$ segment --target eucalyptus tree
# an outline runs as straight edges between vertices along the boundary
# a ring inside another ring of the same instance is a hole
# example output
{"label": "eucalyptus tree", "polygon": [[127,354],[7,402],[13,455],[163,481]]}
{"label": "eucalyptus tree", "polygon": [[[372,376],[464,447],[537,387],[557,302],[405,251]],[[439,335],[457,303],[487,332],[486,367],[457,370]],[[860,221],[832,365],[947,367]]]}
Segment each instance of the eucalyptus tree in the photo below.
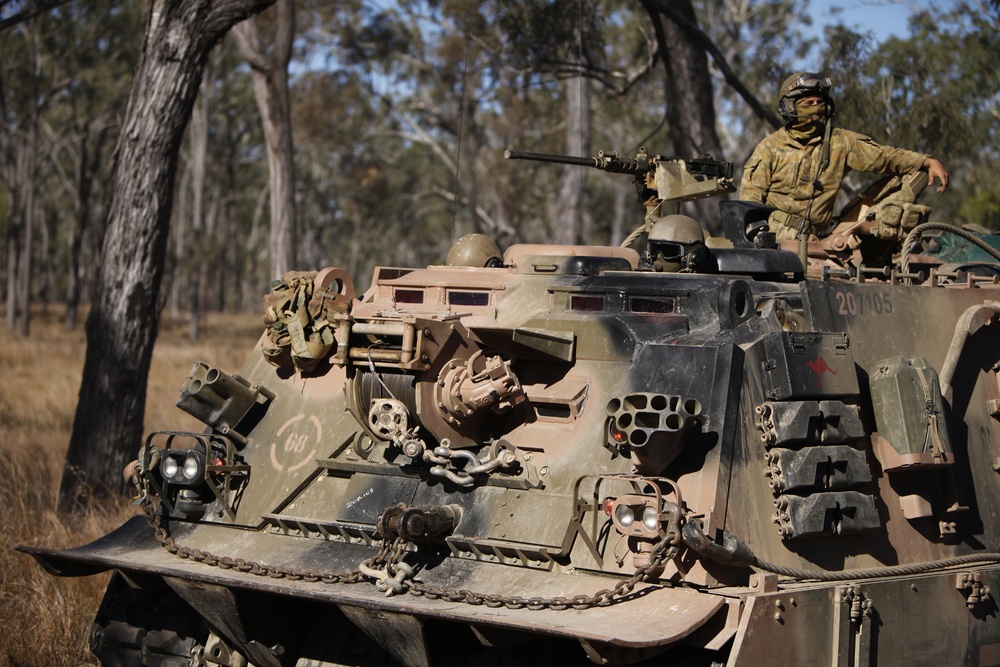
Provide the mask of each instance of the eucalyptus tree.
{"label": "eucalyptus tree", "polygon": [[[781,125],[776,113],[778,87],[783,80],[807,61],[818,40],[807,36],[806,31],[812,24],[806,0],[697,0],[695,7],[708,41],[704,41],[712,58],[709,64],[715,92],[715,105],[719,117],[717,125],[723,152],[740,167],[763,136]],[[727,74],[720,63],[725,63],[731,73]]]}
{"label": "eucalyptus tree", "polygon": [[256,105],[252,82],[240,62],[240,56],[228,39],[213,52],[213,68],[219,78],[215,82],[208,137],[207,174],[211,191],[210,242],[200,261],[209,268],[211,276],[208,284],[203,286],[204,298],[208,308],[217,311],[233,310],[254,311],[259,307],[261,296],[273,280],[268,258],[270,243],[269,205],[270,199],[270,176],[266,154],[266,141]]}
{"label": "eucalyptus tree", "polygon": [[[1000,18],[996,9],[985,2],[960,2],[947,12],[924,10],[911,16],[908,37],[892,37],[880,44],[870,35],[839,25],[828,27],[822,65],[834,80],[838,122],[885,143],[935,155],[945,163],[952,177],[947,193],[927,195],[924,202],[933,206],[935,219],[956,222],[972,222],[989,225],[1000,217],[1000,210],[994,208],[1000,189],[1000,78],[995,65],[1000,46]],[[859,175],[850,182],[855,188],[864,185],[864,177]]]}
{"label": "eucalyptus tree", "polygon": [[277,0],[273,12],[267,12],[269,34],[266,40],[262,34],[263,17],[253,16],[235,27],[233,33],[241,53],[250,65],[254,92],[266,141],[269,171],[270,195],[270,238],[269,249],[272,278],[278,278],[287,271],[296,268],[296,210],[294,148],[291,121],[291,104],[288,79],[295,35],[295,0]]}
{"label": "eucalyptus tree", "polygon": [[65,511],[88,503],[92,495],[124,490],[124,480],[113,472],[121,468],[141,441],[147,377],[159,319],[159,291],[163,273],[179,147],[192,110],[208,55],[233,25],[270,5],[274,0],[150,0],[142,51],[135,71],[116,152],[112,199],[96,291],[86,326],[87,348],[80,394],[61,487],[60,506]]}
{"label": "eucalyptus tree", "polygon": [[[0,42],[0,60],[3,64],[0,88],[0,152],[3,156],[4,184],[13,194],[13,224],[7,226],[6,284],[8,325],[13,327],[15,315],[22,333],[27,327],[30,303],[51,300],[57,291],[65,295],[67,327],[74,327],[82,289],[90,284],[101,230],[98,221],[105,200],[108,165],[129,75],[138,49],[135,36],[142,30],[136,0],[117,3],[111,11],[103,2],[79,0],[51,11],[31,16],[5,31]],[[38,224],[25,224],[39,217]]]}
{"label": "eucalyptus tree", "polygon": [[301,197],[300,216],[303,266],[338,265],[348,269],[360,288],[376,262],[427,261],[428,255],[414,254],[419,242],[401,243],[405,228],[412,228],[414,212],[407,204],[420,172],[419,165],[410,166],[397,140],[391,136],[391,120],[384,114],[384,106],[355,73],[347,69],[302,73],[294,83],[293,125],[296,137],[297,181]]}
{"label": "eucalyptus tree", "polygon": [[[503,62],[507,85],[495,94],[504,106],[504,117],[495,124],[506,144],[535,151],[590,157],[603,150],[633,155],[643,146],[653,153],[671,152],[661,122],[663,106],[657,99],[655,77],[658,49],[653,29],[639,4],[615,1],[496,3],[505,51]],[[641,223],[644,211],[629,176],[599,174],[585,167],[519,164],[500,167],[510,175],[497,202],[516,228],[525,230],[526,240],[571,243],[612,243]],[[526,202],[516,209],[503,202]],[[524,223],[541,217],[540,224]]]}
{"label": "eucalyptus tree", "polygon": [[[774,112],[759,100],[754,76],[748,80],[742,71],[745,61],[730,62],[734,52],[754,51],[779,41],[773,31],[787,28],[792,19],[781,22],[770,20],[781,12],[762,2],[707,2],[644,0],[640,4],[607,2],[519,3],[504,16],[517,28],[508,30],[516,56],[519,49],[530,56],[531,66],[536,73],[565,71],[574,67],[601,91],[594,112],[603,115],[602,128],[632,124],[633,150],[652,141],[651,151],[691,158],[706,153],[718,158],[728,157],[719,135],[715,99],[725,99],[726,122],[732,118],[735,100],[771,125],[778,123]],[[718,230],[718,216],[713,202],[697,202],[689,206],[709,229]],[[560,203],[567,201],[566,192],[591,192],[592,188],[578,181],[573,188],[560,188]],[[740,21],[748,25],[725,33],[718,29],[723,16],[733,25]],[[587,26],[573,37],[573,25]],[[539,18],[537,30],[531,30],[532,18]],[[649,117],[660,119],[650,131]],[[722,98],[719,91],[731,91],[732,97]],[[565,116],[567,126],[575,119]],[[698,20],[704,12],[708,21]]]}
{"label": "eucalyptus tree", "polygon": [[[362,159],[376,170],[396,204],[392,215],[369,218],[378,224],[351,227],[350,244],[355,250],[368,233],[369,261],[382,254],[385,236],[409,239],[398,252],[442,257],[450,240],[471,230],[486,233],[503,245],[512,241],[605,242],[620,238],[629,214],[643,210],[631,197],[628,177],[596,177],[584,168],[506,162],[502,157],[504,147],[587,156],[605,148],[633,153],[646,141],[651,151],[672,154],[718,153],[712,98],[713,81],[706,63],[708,37],[703,32],[693,47],[669,61],[678,68],[686,58],[701,58],[698,74],[663,73],[666,38],[657,39],[654,23],[639,4],[615,0],[531,0],[517,4],[487,0],[438,3],[410,0],[379,7],[350,2],[307,10],[306,34],[327,33],[315,43],[333,54],[329,76],[352,81],[377,102],[366,136],[377,137]],[[376,208],[357,205],[366,194],[356,188],[340,188],[334,204],[337,216],[356,219],[375,213]],[[650,6],[660,23],[684,33],[688,24],[675,24],[654,1]],[[694,80],[697,86],[700,108],[687,108],[687,85]],[[669,122],[664,132],[662,119],[666,110],[689,120]],[[345,105],[330,106],[331,123],[345,110]],[[326,164],[335,164],[340,159],[332,146]],[[664,93],[668,84],[685,95]],[[704,133],[708,140],[689,140]]]}
{"label": "eucalyptus tree", "polygon": [[58,16],[61,28],[59,39],[67,46],[67,55],[53,61],[62,79],[70,82],[48,115],[46,126],[49,162],[60,188],[49,188],[47,199],[54,198],[53,191],[62,190],[71,203],[59,206],[65,227],[58,239],[65,251],[53,256],[46,265],[64,285],[67,328],[75,328],[78,317],[78,308],[94,281],[94,269],[99,263],[97,256],[102,233],[102,216],[108,192],[112,152],[120,120],[120,111],[126,100],[128,82],[139,48],[134,37],[142,31],[142,8],[137,0],[119,3],[114,11],[108,11],[106,3],[95,0],[78,0],[60,11]]}
{"label": "eucalyptus tree", "polygon": [[0,138],[3,155],[3,181],[9,205],[9,215],[6,228],[6,323],[9,328],[16,328],[23,336],[28,334],[30,323],[30,295],[37,198],[37,168],[40,150],[40,126],[54,86],[51,69],[47,67],[43,33],[49,26],[40,21],[18,24],[10,39],[4,41],[5,63],[11,63],[2,74],[3,131]]}
{"label": "eucalyptus tree", "polygon": [[325,66],[302,78],[302,91],[333,102],[324,108],[310,105],[305,117],[320,121],[309,124],[311,135],[320,139],[299,141],[308,163],[310,186],[317,186],[322,178],[336,194],[325,216],[340,235],[338,252],[347,251],[346,264],[363,275],[376,262],[440,261],[455,234],[488,229],[492,222],[477,201],[483,174],[480,151],[485,142],[476,115],[484,102],[482,73],[488,57],[480,40],[489,22],[475,10],[475,5],[400,2],[386,9],[349,1],[336,6],[335,11],[322,4],[302,10],[303,37],[318,50],[306,61],[321,60],[320,50],[329,55]]}
{"label": "eucalyptus tree", "polygon": [[258,308],[260,296],[270,283],[269,250],[269,171],[263,129],[253,94],[251,78],[233,40],[223,40],[211,53],[180,154],[164,276],[164,297],[172,317],[188,319],[189,338],[197,338],[203,313],[239,309],[249,311]]}
{"label": "eucalyptus tree", "polygon": [[208,277],[209,267],[216,243],[212,233],[218,209],[218,188],[211,206],[207,200],[210,184],[208,174],[210,125],[216,96],[216,74],[220,49],[216,48],[207,64],[198,95],[194,104],[188,130],[186,160],[176,197],[177,205],[172,227],[176,270],[172,283],[171,295],[174,309],[179,309],[180,293],[186,292],[188,317],[188,336],[191,341],[199,339],[204,308],[204,292]]}

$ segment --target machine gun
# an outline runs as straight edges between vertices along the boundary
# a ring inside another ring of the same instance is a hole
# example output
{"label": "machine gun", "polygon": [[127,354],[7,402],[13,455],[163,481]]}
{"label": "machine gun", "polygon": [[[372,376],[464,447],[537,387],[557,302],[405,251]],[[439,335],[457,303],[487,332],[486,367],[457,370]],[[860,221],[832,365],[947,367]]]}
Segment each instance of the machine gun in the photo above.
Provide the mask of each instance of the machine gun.
{"label": "machine gun", "polygon": [[643,146],[634,158],[623,156],[613,151],[600,151],[596,157],[581,157],[510,150],[505,150],[505,159],[518,159],[592,167],[609,173],[633,174],[639,198],[647,210],[647,219],[680,212],[680,203],[691,201],[734,191],[733,177],[733,163],[718,161],[707,155],[691,159],[649,155]]}

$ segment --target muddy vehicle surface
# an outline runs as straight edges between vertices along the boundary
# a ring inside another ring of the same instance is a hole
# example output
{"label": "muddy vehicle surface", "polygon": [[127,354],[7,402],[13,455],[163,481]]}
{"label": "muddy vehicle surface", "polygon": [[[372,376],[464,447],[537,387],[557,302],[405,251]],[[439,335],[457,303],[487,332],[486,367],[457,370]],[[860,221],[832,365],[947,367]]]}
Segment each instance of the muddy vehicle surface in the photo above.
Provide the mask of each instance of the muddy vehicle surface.
{"label": "muddy vehicle surface", "polygon": [[[646,155],[603,154],[576,163],[635,176],[648,220],[630,247],[514,245],[501,252],[482,236],[461,239],[443,266],[376,268],[370,289],[356,296],[351,277],[339,269],[286,274],[264,301],[266,329],[244,367],[233,372],[197,362],[182,387],[178,406],[206,423],[203,433],[151,433],[130,470],[145,513],[95,543],[64,551],[23,547],[50,571],[67,577],[116,570],[93,627],[91,647],[104,665],[208,665],[241,666],[586,664],[735,665],[1000,665],[1000,295],[995,260],[947,264],[921,252],[921,229],[886,213],[884,193],[855,203],[833,234],[819,243],[779,247],[766,225],[768,209],[742,201],[720,202],[724,238],[704,238],[680,212],[682,202],[732,191],[731,164]],[[508,157],[568,161],[565,157],[512,153]]]}

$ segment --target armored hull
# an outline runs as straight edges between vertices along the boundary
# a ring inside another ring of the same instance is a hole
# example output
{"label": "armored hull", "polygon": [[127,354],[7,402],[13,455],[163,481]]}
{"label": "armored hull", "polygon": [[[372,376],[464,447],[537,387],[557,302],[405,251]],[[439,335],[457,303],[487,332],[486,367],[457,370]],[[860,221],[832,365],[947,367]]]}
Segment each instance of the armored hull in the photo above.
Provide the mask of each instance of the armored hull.
{"label": "armored hull", "polygon": [[91,646],[104,664],[330,665],[551,663],[789,665],[1000,665],[1000,632],[995,594],[1000,573],[1000,324],[1000,285],[968,274],[910,284],[888,271],[876,281],[825,274],[806,280],[794,254],[776,250],[716,249],[706,272],[662,273],[643,267],[636,251],[621,248],[518,245],[492,267],[379,268],[359,298],[342,270],[297,275],[280,286],[267,333],[236,375],[197,363],[177,404],[206,422],[206,432],[151,434],[132,470],[147,513],[93,544],[63,552],[25,548],[56,575],[117,571],[94,626]]}

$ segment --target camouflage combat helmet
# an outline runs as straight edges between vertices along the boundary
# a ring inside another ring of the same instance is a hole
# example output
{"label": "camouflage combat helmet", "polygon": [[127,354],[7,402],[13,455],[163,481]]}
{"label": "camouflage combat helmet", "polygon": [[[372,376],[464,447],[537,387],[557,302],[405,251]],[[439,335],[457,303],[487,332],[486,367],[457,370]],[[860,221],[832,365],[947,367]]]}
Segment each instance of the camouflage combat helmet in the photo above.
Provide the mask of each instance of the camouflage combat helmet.
{"label": "camouflage combat helmet", "polygon": [[700,259],[699,255],[703,254],[696,251],[705,247],[705,239],[704,232],[698,222],[689,216],[674,214],[661,217],[653,225],[648,235],[647,245],[650,262],[665,271],[674,271],[691,267],[692,263]]}
{"label": "camouflage combat helmet", "polygon": [[475,233],[463,236],[454,243],[448,253],[446,260],[446,266],[464,266],[481,268],[488,267],[494,267],[502,265],[502,254],[494,242],[485,235]]}
{"label": "camouflage combat helmet", "polygon": [[778,110],[779,114],[786,123],[798,118],[795,107],[795,100],[807,96],[817,96],[825,99],[832,112],[832,102],[830,95],[832,84],[830,78],[823,72],[798,72],[788,77],[783,83],[779,91],[779,101]]}

